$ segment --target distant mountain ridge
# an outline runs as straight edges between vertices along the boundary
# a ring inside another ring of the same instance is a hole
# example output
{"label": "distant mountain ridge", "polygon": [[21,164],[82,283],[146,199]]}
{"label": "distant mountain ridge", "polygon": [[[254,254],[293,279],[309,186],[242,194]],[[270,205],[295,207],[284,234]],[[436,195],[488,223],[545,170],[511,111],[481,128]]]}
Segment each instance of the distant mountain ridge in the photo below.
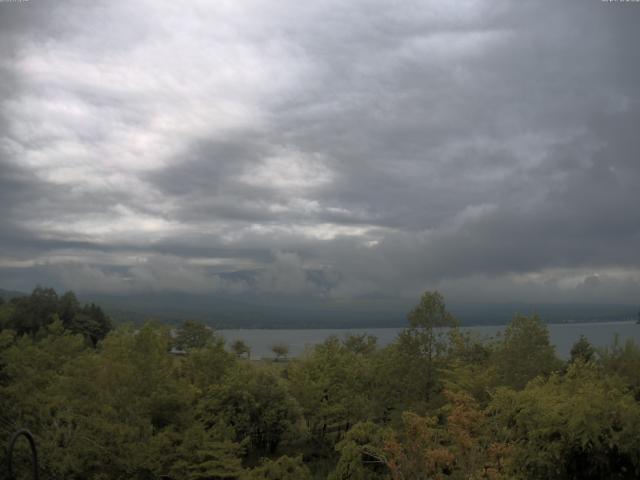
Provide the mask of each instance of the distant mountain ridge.
{"label": "distant mountain ridge", "polygon": [[[83,301],[94,301],[108,310],[116,321],[129,316],[129,320],[138,321],[148,318],[153,318],[169,323],[176,323],[186,318],[206,322],[217,328],[366,328],[401,327],[407,324],[407,314],[416,302],[405,299],[365,299],[345,300],[283,296],[217,295],[198,295],[179,293],[150,293],[121,296],[113,295],[81,295]],[[621,304],[589,304],[573,303],[559,304],[537,303],[451,303],[447,305],[452,314],[457,317],[462,325],[500,325],[508,323],[516,314],[537,314],[548,323],[568,323],[635,320],[638,306]]]}
{"label": "distant mountain ridge", "polygon": [[[371,298],[347,300],[278,295],[209,295],[167,292],[156,292],[121,295],[94,293],[77,294],[83,303],[94,302],[101,306],[117,323],[124,322],[140,323],[148,319],[155,319],[172,325],[188,319],[204,322],[216,328],[289,328],[296,329],[319,328],[369,328],[402,327],[407,324],[407,314],[418,300],[386,298]],[[638,309],[637,305],[566,303],[562,304],[513,302],[497,303],[460,303],[450,302],[448,307],[452,314],[464,325],[502,325],[507,323],[517,314],[537,314],[547,323],[570,323],[608,321],[636,321]],[[0,297],[6,301],[11,298],[28,295],[24,292],[0,289]]]}
{"label": "distant mountain ridge", "polygon": [[0,298],[4,299],[6,301],[10,300],[12,298],[25,296],[30,295],[27,293],[10,290],[0,289]]}

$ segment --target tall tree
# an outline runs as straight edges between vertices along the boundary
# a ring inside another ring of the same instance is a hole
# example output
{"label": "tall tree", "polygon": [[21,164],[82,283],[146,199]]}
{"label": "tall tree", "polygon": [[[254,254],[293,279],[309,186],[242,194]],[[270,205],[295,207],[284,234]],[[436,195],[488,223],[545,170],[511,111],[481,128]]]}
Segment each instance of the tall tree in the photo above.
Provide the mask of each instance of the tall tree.
{"label": "tall tree", "polygon": [[498,345],[495,352],[495,365],[499,383],[518,389],[523,388],[527,382],[539,375],[547,375],[562,367],[562,362],[555,356],[555,348],[550,341],[548,328],[537,315],[529,316],[518,315],[511,322],[505,330],[502,340]]}
{"label": "tall tree", "polygon": [[65,328],[69,328],[71,325],[75,316],[79,313],[81,309],[80,304],[74,292],[68,291],[59,298],[58,305],[58,315],[62,322]]}
{"label": "tall tree", "polygon": [[271,347],[272,352],[276,355],[275,361],[279,361],[281,359],[286,359],[289,353],[289,346],[284,343],[280,342],[275,344]]}
{"label": "tall tree", "polygon": [[98,341],[103,340],[112,328],[111,320],[104,312],[101,308],[93,303],[83,307],[75,313],[67,327],[71,332],[83,335],[93,348],[97,345]]}
{"label": "tall tree", "polygon": [[349,351],[337,337],[333,336],[321,344],[315,346],[314,350],[305,358],[294,363],[288,370],[290,389],[302,407],[308,427],[314,439],[324,441],[329,433],[339,433],[348,430],[350,426],[360,421],[367,420],[372,414],[373,406],[377,401],[377,397],[374,393],[375,376],[368,358]]}
{"label": "tall tree", "polygon": [[586,363],[595,360],[595,349],[592,344],[583,336],[585,335],[581,335],[578,341],[575,342],[571,349],[570,354],[570,362],[572,363],[578,360],[580,360]]}
{"label": "tall tree", "polygon": [[48,325],[56,320],[58,309],[58,296],[54,289],[37,286],[29,296],[16,298],[14,303],[15,307],[10,322],[11,328],[15,329],[19,334],[29,334],[35,337],[35,335],[41,327]]}
{"label": "tall tree", "polygon": [[182,323],[181,327],[177,330],[177,334],[174,341],[174,346],[181,349],[188,350],[192,349],[203,348],[213,340],[214,336],[214,332],[207,326],[199,322],[187,320]]}
{"label": "tall tree", "polygon": [[232,352],[236,354],[236,356],[241,357],[246,356],[248,360],[251,354],[251,350],[249,346],[243,341],[238,339],[231,343],[230,347]]}
{"label": "tall tree", "polygon": [[423,377],[421,383],[424,397],[428,400],[435,386],[435,375],[439,358],[446,348],[446,333],[441,327],[456,327],[459,322],[447,311],[443,296],[437,291],[432,292],[428,291],[422,294],[419,304],[408,314],[409,327],[399,334],[398,344],[401,354],[410,362],[415,362],[414,368],[422,372]]}

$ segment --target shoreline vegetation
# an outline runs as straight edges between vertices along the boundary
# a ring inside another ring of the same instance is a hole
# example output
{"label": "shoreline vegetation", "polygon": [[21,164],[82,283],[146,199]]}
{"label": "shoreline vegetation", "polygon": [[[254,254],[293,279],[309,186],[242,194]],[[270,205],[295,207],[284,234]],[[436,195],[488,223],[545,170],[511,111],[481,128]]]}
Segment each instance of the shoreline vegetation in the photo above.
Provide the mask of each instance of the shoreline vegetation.
{"label": "shoreline vegetation", "polygon": [[[217,328],[213,329],[218,332],[223,331],[240,331],[245,330],[249,331],[258,330],[272,330],[276,331],[281,330],[341,330],[345,331],[362,330],[370,329],[374,330],[383,329],[401,329],[405,327],[401,326],[356,326],[334,327],[326,328],[310,327],[306,328],[302,327],[289,328],[285,327],[267,327],[241,327],[237,328],[231,327]],[[574,321],[576,322],[546,321],[540,320],[547,325],[596,325],[637,324],[637,320],[632,317],[626,319],[612,320]],[[506,327],[510,322],[505,323],[491,323],[471,324],[459,325],[459,328],[490,327]]]}
{"label": "shoreline vegetation", "polygon": [[[408,314],[405,326],[394,341],[382,347],[374,335],[331,336],[294,359],[286,343],[272,343],[273,360],[252,358],[251,347],[241,339],[227,345],[217,332],[197,321],[185,321],[177,327],[152,320],[141,326],[114,325],[98,304],[81,304],[71,291],[59,296],[54,290],[37,287],[31,295],[0,304],[0,441],[4,442],[20,427],[32,431],[39,451],[41,478],[90,479],[282,480],[527,479],[633,479],[640,475],[640,347],[632,341],[596,348],[583,336],[574,343],[568,360],[558,358],[546,324],[536,315],[516,315],[497,338],[483,339],[462,329],[438,292],[425,292]],[[16,451],[17,467],[27,472],[28,457],[25,444]],[[0,464],[0,480],[6,478],[4,465]]]}

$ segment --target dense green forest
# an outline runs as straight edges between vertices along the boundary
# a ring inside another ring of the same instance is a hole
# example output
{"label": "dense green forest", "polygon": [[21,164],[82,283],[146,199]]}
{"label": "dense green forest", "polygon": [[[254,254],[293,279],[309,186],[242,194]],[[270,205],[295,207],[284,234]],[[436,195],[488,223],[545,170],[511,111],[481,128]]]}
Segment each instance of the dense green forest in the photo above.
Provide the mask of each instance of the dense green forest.
{"label": "dense green forest", "polygon": [[[195,322],[185,322],[176,330],[156,322],[113,328],[108,317],[96,304],[81,305],[71,291],[59,297],[52,289],[37,288],[31,295],[2,302],[0,316],[0,438],[4,443],[17,428],[28,428],[35,436],[40,457],[41,479],[279,479],[283,480],[460,479],[631,479],[640,476],[640,348],[631,342],[596,350],[583,337],[575,344],[568,362],[557,359],[545,325],[535,316],[516,316],[500,337],[485,341],[461,332],[438,292],[426,292],[408,316],[408,324],[392,344],[381,349],[372,336],[331,337],[299,358],[254,361],[242,341],[228,347],[212,330]],[[26,472],[26,446],[20,442],[16,461]]]}

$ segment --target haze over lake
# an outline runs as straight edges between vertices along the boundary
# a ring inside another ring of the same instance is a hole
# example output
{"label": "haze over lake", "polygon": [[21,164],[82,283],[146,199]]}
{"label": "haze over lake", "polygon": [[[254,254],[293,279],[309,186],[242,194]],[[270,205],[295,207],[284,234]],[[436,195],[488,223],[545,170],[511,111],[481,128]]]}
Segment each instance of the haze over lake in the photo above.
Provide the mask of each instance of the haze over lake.
{"label": "haze over lake", "polygon": [[[402,329],[398,328],[372,328],[368,329],[234,329],[220,330],[219,332],[228,343],[238,339],[244,340],[251,347],[251,355],[253,359],[274,357],[271,346],[277,343],[286,343],[290,348],[290,356],[294,357],[303,354],[306,347],[321,343],[333,334],[343,339],[346,335],[366,333],[377,337],[379,346],[383,346],[391,343]],[[564,358],[568,357],[572,345],[583,335],[596,347],[611,345],[616,335],[621,344],[630,339],[640,343],[640,326],[634,322],[603,322],[601,323],[549,324],[550,340],[555,345],[557,354]],[[504,330],[505,326],[474,326],[472,327],[462,327],[462,330],[477,333],[480,337],[489,338]]]}

